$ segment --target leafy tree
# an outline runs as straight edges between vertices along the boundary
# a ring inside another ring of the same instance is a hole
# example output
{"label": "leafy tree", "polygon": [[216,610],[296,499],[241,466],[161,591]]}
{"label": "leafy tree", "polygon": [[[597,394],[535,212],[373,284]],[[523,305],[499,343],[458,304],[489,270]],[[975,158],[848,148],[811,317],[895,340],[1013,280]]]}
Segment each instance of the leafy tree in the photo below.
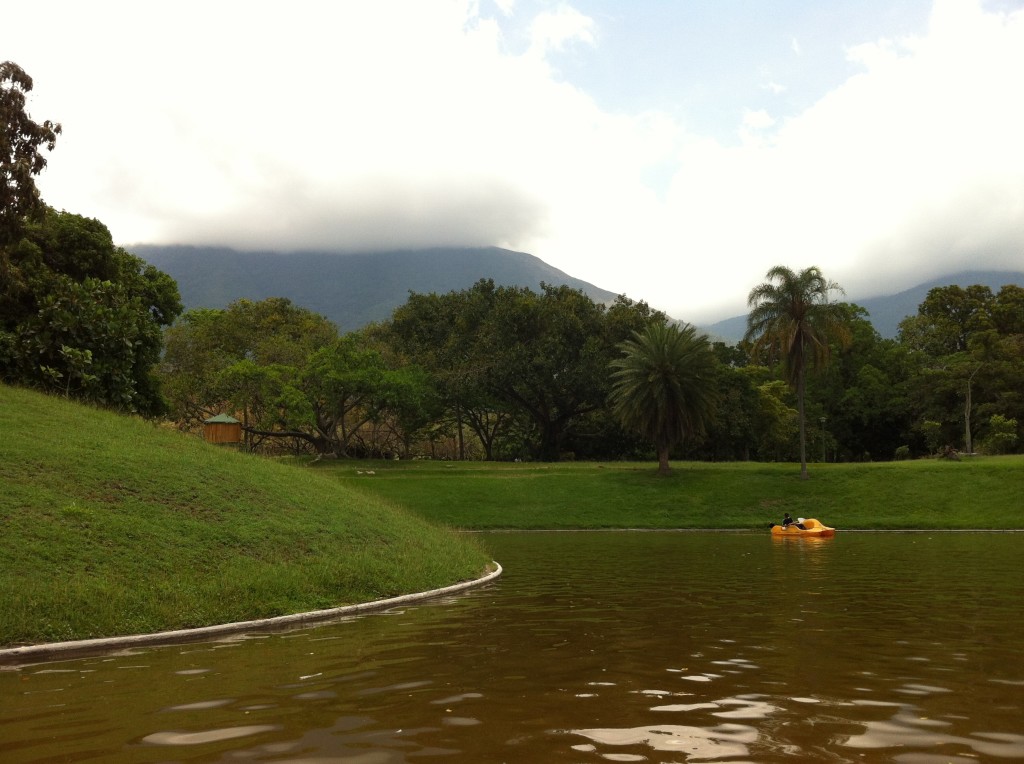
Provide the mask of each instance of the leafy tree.
{"label": "leafy tree", "polygon": [[524,287],[497,287],[492,280],[482,280],[468,290],[441,295],[411,295],[409,301],[396,311],[387,331],[397,350],[427,369],[434,377],[461,436],[463,425],[471,428],[484,445],[489,459],[496,452],[498,438],[522,435],[524,422],[532,429],[527,438],[532,455],[543,460],[559,460],[575,426],[606,406],[609,383],[608,364],[615,354],[615,346],[648,323],[665,319],[646,305],[620,297],[610,306],[597,305],[582,292],[562,286],[542,285],[540,293]]}
{"label": "leafy tree", "polygon": [[988,286],[976,285],[965,287],[953,285],[930,289],[916,316],[906,318],[899,324],[899,338],[906,346],[922,351],[933,357],[939,357],[967,351],[972,333],[994,328],[991,310],[993,296]]}
{"label": "leafy tree", "polygon": [[434,389],[422,369],[414,365],[391,365],[368,331],[338,336],[336,327],[324,317],[279,297],[260,301],[239,300],[223,310],[192,310],[167,332],[167,351],[160,369],[180,424],[193,428],[214,413],[226,409],[242,416],[243,428],[251,449],[282,442],[320,454],[349,455],[354,451],[366,454],[406,453],[411,439],[434,417]]}
{"label": "leafy tree", "polygon": [[0,62],[0,268],[2,268],[3,248],[20,239],[26,219],[36,219],[45,210],[33,178],[46,167],[47,159],[41,152],[42,147],[51,152],[55,146],[57,135],[61,133],[61,126],[48,120],[41,123],[34,122],[26,111],[26,96],[33,88],[33,81],[25,71],[11,61]]}
{"label": "leafy tree", "polygon": [[[197,309],[186,312],[165,334],[166,348],[158,373],[171,405],[171,416],[185,429],[200,427],[203,421],[227,408],[242,414],[243,425],[250,440],[255,431],[276,431],[297,422],[307,426],[312,420],[312,411],[306,403],[297,404],[302,371],[315,351],[335,341],[338,336],[336,327],[325,318],[282,298],[271,298],[262,301],[238,300],[224,309]],[[292,405],[286,407],[281,401],[290,401]]]}
{"label": "leafy tree", "polygon": [[[798,453],[798,412],[791,406],[792,392],[784,381],[776,379],[764,380],[756,386],[757,396],[756,407],[752,416],[752,428],[758,458],[763,461],[780,461],[792,458]],[[749,367],[748,373],[755,377],[763,376],[757,367]]]}
{"label": "leafy tree", "polygon": [[610,365],[613,370],[611,391],[612,411],[628,429],[637,430],[654,443],[657,452],[660,475],[670,473],[669,452],[674,444],[704,432],[713,412],[716,399],[714,384],[715,358],[706,337],[697,334],[695,328],[688,325],[681,328],[671,324],[653,323],[620,345],[622,357],[613,360]]}
{"label": "leafy tree", "polygon": [[900,324],[900,342],[908,351],[917,355],[921,369],[914,382],[913,400],[918,418],[940,423],[946,444],[962,441],[965,451],[972,451],[975,425],[974,413],[980,414],[983,430],[993,414],[1024,422],[1024,397],[1019,382],[1024,373],[1024,288],[1006,284],[995,296],[987,286],[973,285],[965,288],[954,286],[932,289],[916,314]]}
{"label": "leafy tree", "polygon": [[34,179],[48,164],[42,150],[53,151],[61,125],[34,121],[26,111],[26,97],[33,87],[32,79],[17,65],[9,61],[0,63],[0,380],[46,389],[123,410],[153,415],[163,411],[163,402],[150,371],[158,359],[162,343],[161,328],[170,324],[182,310],[176,284],[166,275],[114,245],[108,230],[98,221],[50,209],[42,202]]}
{"label": "leafy tree", "polygon": [[701,443],[692,438],[684,452],[694,458],[718,461],[749,460],[757,453],[756,442],[755,421],[759,400],[759,393],[752,377],[745,367],[721,364],[722,354],[718,347],[723,343],[716,343],[712,350],[719,361],[715,364],[713,385],[717,392],[718,401],[714,418],[708,424],[706,436]]}
{"label": "leafy tree", "polygon": [[993,454],[1001,454],[1011,452],[1018,442],[1017,428],[1018,424],[1016,420],[995,414],[990,417],[988,424],[988,434],[984,441],[986,451]]}
{"label": "leafy tree", "polygon": [[991,309],[991,320],[996,330],[1001,336],[1024,335],[1024,287],[1012,284],[1003,286],[995,297]]}
{"label": "leafy tree", "polygon": [[831,291],[842,291],[835,283],[827,281],[817,267],[811,266],[798,273],[784,266],[775,266],[766,273],[767,281],[752,289],[748,298],[748,326],[744,339],[753,342],[752,353],[756,356],[767,356],[782,363],[787,380],[795,389],[798,403],[801,479],[807,479],[805,404],[806,370],[810,367],[821,367],[827,362],[833,340],[845,346],[849,339],[849,331],[844,322],[844,314],[837,304],[828,301]]}
{"label": "leafy tree", "polygon": [[480,282],[472,289],[440,295],[411,293],[406,303],[395,310],[391,320],[382,330],[382,340],[401,357],[424,368],[434,382],[438,399],[456,437],[458,459],[466,459],[466,428],[470,429],[482,445],[486,459],[492,459],[497,441],[511,423],[511,415],[486,387],[484,376],[486,360],[474,355],[474,344],[494,297],[494,282]]}
{"label": "leafy tree", "polygon": [[182,310],[176,283],[167,275],[113,244],[109,231],[99,221],[47,208],[39,220],[25,224],[21,240],[3,250],[3,278],[0,282],[0,379],[46,389],[122,410],[154,415],[163,412],[164,403],[151,370],[160,358],[163,327],[170,324]]}
{"label": "leafy tree", "polygon": [[574,424],[606,405],[610,382],[607,366],[615,355],[617,344],[628,338],[631,332],[650,323],[664,321],[661,315],[651,311],[645,303],[635,303],[621,296],[610,308],[596,304],[582,292],[565,286],[542,285],[540,294],[524,288],[499,288],[479,334],[475,349],[476,357],[483,361],[485,385],[495,397],[529,418],[535,430],[535,457],[547,461],[558,461],[564,454],[563,445]]}
{"label": "leafy tree", "polygon": [[913,410],[908,401],[908,390],[919,369],[914,356],[894,341],[881,338],[870,322],[864,308],[841,302],[836,308],[845,313],[844,321],[850,331],[850,343],[844,348],[833,347],[832,363],[821,370],[814,386],[807,391],[806,411],[809,423],[825,419],[820,436],[827,441],[834,438],[837,458],[848,460],[891,458],[896,448],[912,439]]}

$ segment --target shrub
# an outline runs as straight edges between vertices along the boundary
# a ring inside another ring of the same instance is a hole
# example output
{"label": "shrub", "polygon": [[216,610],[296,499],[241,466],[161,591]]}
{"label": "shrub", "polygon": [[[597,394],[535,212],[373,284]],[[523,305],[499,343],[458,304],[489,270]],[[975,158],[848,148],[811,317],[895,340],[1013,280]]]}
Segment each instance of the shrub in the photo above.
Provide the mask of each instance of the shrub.
{"label": "shrub", "polygon": [[983,442],[984,451],[991,454],[1003,454],[1012,452],[1016,446],[1018,441],[1017,431],[1018,423],[1016,419],[1009,418],[996,414],[990,417],[988,424],[989,433]]}

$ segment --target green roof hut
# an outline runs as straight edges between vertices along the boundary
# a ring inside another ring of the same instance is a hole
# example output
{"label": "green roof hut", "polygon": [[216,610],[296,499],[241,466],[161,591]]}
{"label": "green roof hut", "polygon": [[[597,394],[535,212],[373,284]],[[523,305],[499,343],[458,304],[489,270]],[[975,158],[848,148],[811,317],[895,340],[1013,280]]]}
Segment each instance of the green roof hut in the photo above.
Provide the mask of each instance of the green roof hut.
{"label": "green roof hut", "polygon": [[207,442],[217,444],[237,444],[242,442],[242,435],[241,422],[230,415],[220,414],[204,421],[204,438]]}

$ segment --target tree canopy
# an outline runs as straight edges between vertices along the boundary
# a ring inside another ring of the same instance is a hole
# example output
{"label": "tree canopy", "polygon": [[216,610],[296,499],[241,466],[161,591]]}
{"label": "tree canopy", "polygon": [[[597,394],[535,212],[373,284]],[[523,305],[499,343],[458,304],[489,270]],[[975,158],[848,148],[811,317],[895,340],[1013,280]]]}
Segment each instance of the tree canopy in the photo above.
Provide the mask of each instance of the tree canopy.
{"label": "tree canopy", "polygon": [[43,206],[34,179],[46,166],[47,160],[41,149],[53,151],[57,135],[61,133],[61,125],[47,120],[41,123],[34,121],[26,111],[27,95],[33,88],[33,80],[21,67],[10,61],[0,62],[0,249],[18,239],[26,221],[35,218],[42,212]]}
{"label": "tree canopy", "polygon": [[[440,376],[445,402],[458,428],[464,422],[488,443],[489,453],[499,432],[508,436],[508,455],[554,461],[565,455],[575,429],[586,417],[605,408],[609,387],[608,364],[616,354],[616,345],[649,323],[665,321],[664,315],[622,296],[607,307],[566,286],[542,285],[540,293],[524,287],[501,287],[485,279],[467,290],[440,295],[411,295],[409,301],[397,310],[388,328],[389,339],[409,357]],[[521,449],[512,444],[513,432],[521,436]]]}
{"label": "tree canopy", "polygon": [[697,334],[695,328],[689,325],[682,327],[665,323],[652,323],[618,346],[623,355],[611,361],[612,375],[611,402],[612,412],[627,428],[636,430],[655,444],[661,474],[669,474],[669,450],[677,443],[704,433],[713,412],[716,399],[714,368],[716,361],[706,337]]}
{"label": "tree canopy", "polygon": [[56,392],[126,411],[155,415],[165,410],[152,371],[162,351],[162,328],[172,323],[182,309],[176,284],[167,275],[115,245],[107,228],[99,221],[46,208],[40,219],[26,224],[21,240],[0,250],[0,379]]}

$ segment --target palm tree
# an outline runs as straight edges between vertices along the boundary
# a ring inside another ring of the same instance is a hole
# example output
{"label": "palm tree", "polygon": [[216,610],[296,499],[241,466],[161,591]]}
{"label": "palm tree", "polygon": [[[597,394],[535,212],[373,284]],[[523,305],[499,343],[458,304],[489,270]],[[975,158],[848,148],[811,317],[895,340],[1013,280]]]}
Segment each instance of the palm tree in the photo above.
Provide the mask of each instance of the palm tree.
{"label": "palm tree", "polygon": [[655,443],[659,462],[659,474],[669,474],[669,451],[673,445],[702,432],[713,411],[716,397],[713,376],[715,360],[706,337],[698,334],[690,324],[683,327],[658,323],[633,333],[633,338],[618,345],[623,355],[612,362],[611,412],[625,427],[638,431]]}
{"label": "palm tree", "polygon": [[817,267],[811,266],[796,274],[786,266],[775,266],[766,273],[767,281],[752,289],[748,297],[747,329],[744,340],[753,342],[752,355],[782,361],[788,382],[797,392],[801,467],[801,479],[807,479],[805,415],[804,405],[806,368],[815,368],[825,365],[829,359],[830,341],[836,341],[845,347],[850,343],[850,335],[840,304],[829,302],[830,291],[843,292],[836,283],[827,281]]}

